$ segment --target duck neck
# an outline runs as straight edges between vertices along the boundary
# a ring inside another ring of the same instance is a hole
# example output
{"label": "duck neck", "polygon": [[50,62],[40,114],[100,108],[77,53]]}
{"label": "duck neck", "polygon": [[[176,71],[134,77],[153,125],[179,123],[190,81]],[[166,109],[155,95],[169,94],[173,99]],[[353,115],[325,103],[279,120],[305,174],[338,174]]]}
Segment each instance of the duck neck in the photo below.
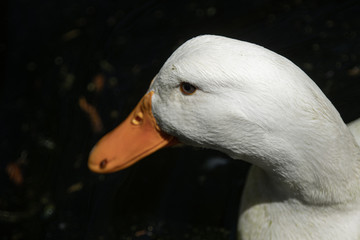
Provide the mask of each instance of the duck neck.
{"label": "duck neck", "polygon": [[[293,141],[286,140],[282,146],[286,146],[285,148],[275,149],[273,153],[265,157],[267,159],[257,159],[252,162],[262,169],[267,176],[265,184],[272,190],[272,194],[276,194],[282,198],[294,198],[307,204],[322,205],[331,205],[345,203],[352,201],[360,201],[360,152],[359,147],[344,124],[345,128],[337,132],[335,136],[319,136],[320,132],[311,136],[302,136],[299,140]],[[313,136],[317,136],[316,140]]]}

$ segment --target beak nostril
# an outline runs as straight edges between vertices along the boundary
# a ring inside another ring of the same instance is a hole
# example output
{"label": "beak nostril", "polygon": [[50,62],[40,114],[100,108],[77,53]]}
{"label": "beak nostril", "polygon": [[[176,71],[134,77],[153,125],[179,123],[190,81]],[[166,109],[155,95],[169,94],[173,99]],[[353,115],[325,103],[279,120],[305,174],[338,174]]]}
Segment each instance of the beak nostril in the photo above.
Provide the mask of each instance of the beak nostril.
{"label": "beak nostril", "polygon": [[143,119],[143,117],[144,117],[142,112],[138,112],[134,118],[133,118],[131,122],[132,122],[132,124],[136,125],[140,125],[142,123]]}
{"label": "beak nostril", "polygon": [[100,168],[102,169],[106,167],[107,163],[107,159],[105,159],[101,161],[100,164]]}
{"label": "beak nostril", "polygon": [[143,119],[139,116],[136,116],[135,119],[135,120],[139,122]]}

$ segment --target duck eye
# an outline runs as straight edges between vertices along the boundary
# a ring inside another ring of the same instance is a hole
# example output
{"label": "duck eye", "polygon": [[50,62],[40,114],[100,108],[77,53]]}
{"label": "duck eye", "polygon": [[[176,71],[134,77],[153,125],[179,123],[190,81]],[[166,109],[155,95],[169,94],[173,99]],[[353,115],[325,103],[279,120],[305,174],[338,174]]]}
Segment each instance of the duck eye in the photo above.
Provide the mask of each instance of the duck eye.
{"label": "duck eye", "polygon": [[186,82],[182,82],[180,85],[180,89],[182,93],[186,95],[190,95],[194,93],[197,89],[196,87],[191,84]]}

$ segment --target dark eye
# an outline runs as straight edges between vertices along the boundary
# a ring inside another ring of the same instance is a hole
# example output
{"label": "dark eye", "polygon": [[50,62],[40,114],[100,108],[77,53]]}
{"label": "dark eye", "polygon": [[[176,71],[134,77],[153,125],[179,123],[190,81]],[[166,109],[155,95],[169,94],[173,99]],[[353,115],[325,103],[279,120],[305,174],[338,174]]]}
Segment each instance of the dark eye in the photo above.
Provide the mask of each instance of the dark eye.
{"label": "dark eye", "polygon": [[180,89],[182,93],[186,95],[190,95],[194,93],[197,89],[196,87],[191,84],[186,82],[182,82],[180,85]]}

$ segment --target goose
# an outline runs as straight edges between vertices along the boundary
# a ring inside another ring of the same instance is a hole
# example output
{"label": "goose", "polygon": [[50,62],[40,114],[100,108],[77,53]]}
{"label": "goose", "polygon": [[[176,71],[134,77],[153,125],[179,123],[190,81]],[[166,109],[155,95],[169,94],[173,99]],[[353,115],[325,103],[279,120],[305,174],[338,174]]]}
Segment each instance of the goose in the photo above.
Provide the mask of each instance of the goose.
{"label": "goose", "polygon": [[359,145],[360,121],[353,122],[349,128],[344,122],[339,113],[315,83],[298,67],[289,60],[259,45],[215,35],[201,35],[187,41],[172,54],[152,81],[147,92],[123,123],[107,134],[95,145],[89,156],[88,166],[93,171],[99,173],[114,172],[128,167],[136,162],[161,148],[180,143],[203,148],[214,149],[225,153],[235,160],[242,160],[252,164],[242,196],[237,231],[238,239],[275,239],[360,240],[360,149]]}

